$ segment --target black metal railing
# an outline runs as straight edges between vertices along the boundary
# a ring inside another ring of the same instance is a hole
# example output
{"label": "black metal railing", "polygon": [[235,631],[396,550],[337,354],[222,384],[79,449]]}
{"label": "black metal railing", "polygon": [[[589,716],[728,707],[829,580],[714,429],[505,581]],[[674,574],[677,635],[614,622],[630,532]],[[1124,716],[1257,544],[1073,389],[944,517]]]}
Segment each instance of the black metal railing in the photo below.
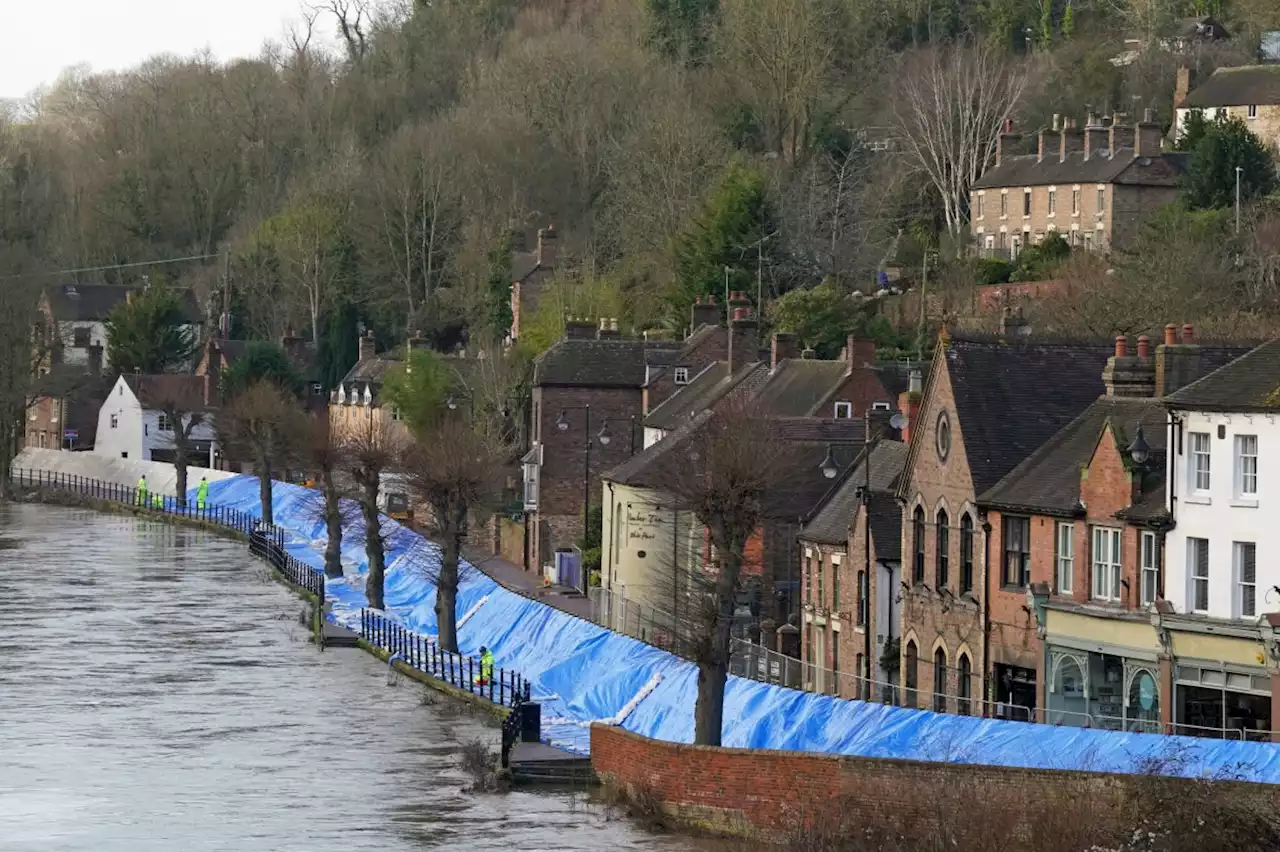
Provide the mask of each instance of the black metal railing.
{"label": "black metal railing", "polygon": [[267,561],[292,584],[317,597],[319,601],[324,602],[326,594],[326,577],[324,573],[297,559],[286,551],[284,531],[277,527],[268,527],[262,525],[250,533],[249,549],[252,554]]}
{"label": "black metal railing", "polygon": [[182,505],[174,495],[163,495],[134,487],[68,473],[40,470],[16,469],[11,472],[11,482],[21,487],[47,489],[76,493],[82,496],[132,506],[139,509],[204,521],[249,535],[263,523],[255,516],[238,509],[207,504],[202,506],[190,498]]}
{"label": "black metal railing", "polygon": [[530,699],[530,684],[517,672],[500,668],[485,668],[479,657],[466,657],[445,650],[428,637],[413,632],[380,611],[365,608],[361,610],[360,637],[412,668],[438,680],[504,707],[514,707]]}

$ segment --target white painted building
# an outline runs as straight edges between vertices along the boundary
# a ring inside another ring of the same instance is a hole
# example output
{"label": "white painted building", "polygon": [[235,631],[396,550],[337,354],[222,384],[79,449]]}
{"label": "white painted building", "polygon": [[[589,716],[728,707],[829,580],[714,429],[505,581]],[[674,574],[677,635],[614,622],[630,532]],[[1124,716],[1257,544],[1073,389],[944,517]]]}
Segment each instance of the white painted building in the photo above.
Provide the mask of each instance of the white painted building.
{"label": "white painted building", "polygon": [[1280,548],[1280,526],[1275,519],[1280,507],[1280,359],[1280,341],[1272,341],[1171,395],[1167,461],[1168,507],[1176,525],[1166,536],[1164,596],[1178,613],[1203,616],[1208,619],[1254,624],[1264,612],[1280,610],[1280,564],[1273,556]]}
{"label": "white painted building", "polygon": [[[138,289],[125,286],[102,284],[72,284],[68,283],[46,288],[42,300],[42,309],[55,331],[58,344],[57,359],[64,364],[86,368],[96,372],[110,367],[107,351],[108,336],[105,323],[111,311],[120,304],[129,300]],[[199,340],[203,318],[198,302],[188,289],[180,292],[184,316],[188,321],[184,328]]]}
{"label": "white painted building", "polygon": [[211,377],[174,374],[152,375],[131,374],[119,377],[100,409],[93,453],[124,459],[150,461],[171,461],[175,450],[173,424],[164,409],[172,402],[179,410],[201,414],[203,420],[193,428],[190,436],[199,459],[194,451],[190,461],[213,468],[217,445],[210,407]]}

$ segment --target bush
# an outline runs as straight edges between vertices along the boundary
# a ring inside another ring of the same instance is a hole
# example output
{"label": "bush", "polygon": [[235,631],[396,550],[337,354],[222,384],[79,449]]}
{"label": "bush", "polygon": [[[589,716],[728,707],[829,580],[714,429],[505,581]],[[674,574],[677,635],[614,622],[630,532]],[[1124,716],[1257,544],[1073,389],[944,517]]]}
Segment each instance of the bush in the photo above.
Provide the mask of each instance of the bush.
{"label": "bush", "polygon": [[993,258],[984,258],[978,260],[975,265],[975,278],[978,285],[983,286],[1008,283],[1014,270],[1013,265],[1007,261]]}

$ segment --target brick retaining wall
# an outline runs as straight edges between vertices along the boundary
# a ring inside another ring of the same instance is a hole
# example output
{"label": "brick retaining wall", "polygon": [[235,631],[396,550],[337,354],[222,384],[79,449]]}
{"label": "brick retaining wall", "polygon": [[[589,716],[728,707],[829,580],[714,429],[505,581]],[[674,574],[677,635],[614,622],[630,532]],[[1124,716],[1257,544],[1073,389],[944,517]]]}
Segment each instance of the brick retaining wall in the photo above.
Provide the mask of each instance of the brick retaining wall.
{"label": "brick retaining wall", "polygon": [[[776,834],[822,814],[835,813],[846,824],[892,833],[917,832],[944,819],[966,830],[1001,831],[1026,837],[1032,848],[1050,848],[1034,838],[1059,836],[1116,818],[1132,823],[1156,784],[1163,794],[1195,801],[1205,782],[1139,776],[853,757],[797,752],[733,749],[677,744],[650,739],[598,723],[591,730],[591,762],[600,779],[635,798],[655,797],[668,813],[693,826],[739,835]],[[1246,797],[1271,810],[1280,804],[1280,787],[1215,781],[1238,801]],[[951,824],[944,831],[955,834]]]}

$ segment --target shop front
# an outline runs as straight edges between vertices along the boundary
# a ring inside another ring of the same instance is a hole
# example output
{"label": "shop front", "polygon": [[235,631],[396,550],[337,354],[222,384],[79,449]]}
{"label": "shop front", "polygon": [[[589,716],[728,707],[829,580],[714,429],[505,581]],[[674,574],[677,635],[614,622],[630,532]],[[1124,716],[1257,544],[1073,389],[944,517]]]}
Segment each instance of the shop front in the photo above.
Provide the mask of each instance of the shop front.
{"label": "shop front", "polygon": [[1262,667],[1247,667],[1210,661],[1179,658],[1175,671],[1176,700],[1173,733],[1194,736],[1220,737],[1258,741],[1270,741],[1272,737],[1271,677]]}
{"label": "shop front", "polygon": [[1093,612],[1071,605],[1058,607],[1051,604],[1045,610],[1045,659],[1046,687],[1044,723],[1136,732],[1158,732],[1162,729],[1161,704],[1168,698],[1162,694],[1159,657],[1161,649],[1156,634],[1144,614],[1124,612]]}

